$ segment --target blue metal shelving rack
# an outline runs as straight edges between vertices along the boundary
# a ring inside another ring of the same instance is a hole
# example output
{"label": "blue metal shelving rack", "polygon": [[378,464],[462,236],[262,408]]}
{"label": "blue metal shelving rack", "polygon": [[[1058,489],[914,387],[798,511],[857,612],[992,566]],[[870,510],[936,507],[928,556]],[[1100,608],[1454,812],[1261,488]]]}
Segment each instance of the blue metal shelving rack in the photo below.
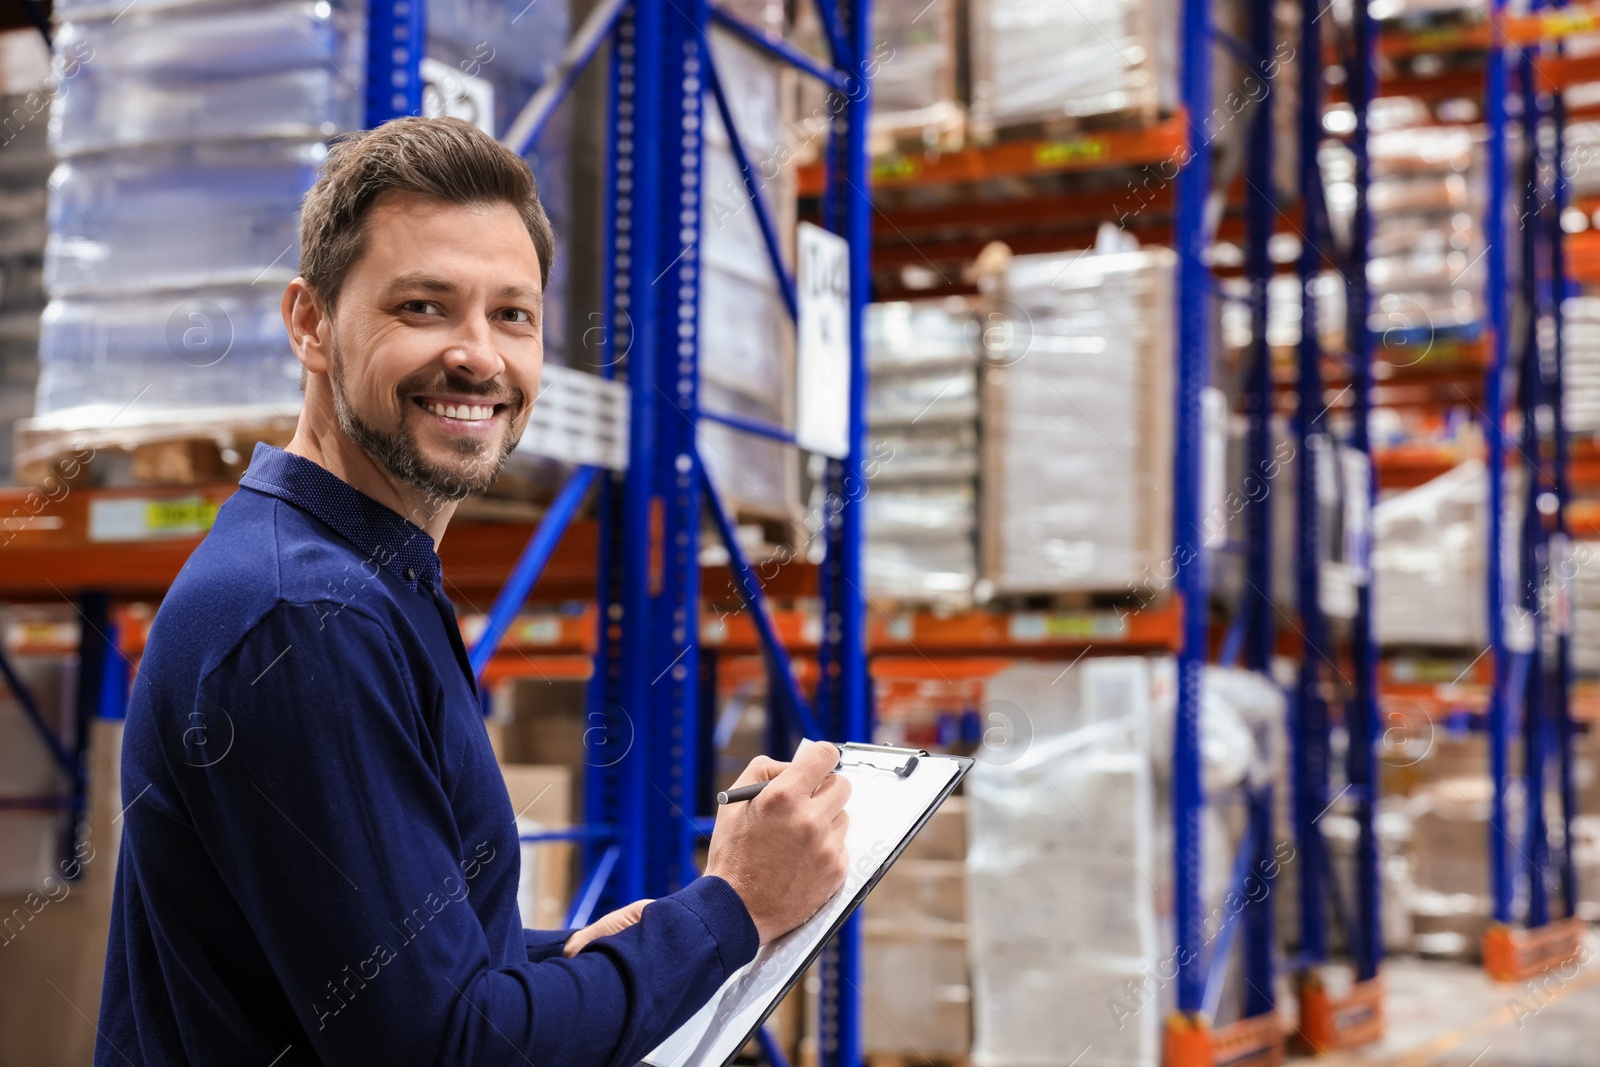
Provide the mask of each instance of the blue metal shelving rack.
{"label": "blue metal shelving rack", "polygon": [[[1373,398],[1375,339],[1369,324],[1372,307],[1368,265],[1372,232],[1368,112],[1377,83],[1377,26],[1364,0],[1354,5],[1341,73],[1355,121],[1346,142],[1352,156],[1354,199],[1347,249],[1338,249],[1326,202],[1319,158],[1324,142],[1324,4],[1307,0],[1300,5],[1298,194],[1303,208],[1298,276],[1301,284],[1301,327],[1293,436],[1296,449],[1296,596],[1302,652],[1291,707],[1292,816],[1295,829],[1299,916],[1297,972],[1302,1018],[1300,1041],[1320,1052],[1377,1038],[1382,1032],[1381,872],[1375,824],[1379,788],[1376,747],[1381,736],[1373,589],[1364,542],[1347,538],[1359,557],[1345,561],[1354,573],[1356,610],[1348,626],[1337,628],[1322,607],[1325,536],[1318,484],[1331,472],[1344,484],[1339,450],[1344,447],[1359,456],[1365,476],[1343,486],[1369,515],[1377,495],[1369,426]],[[1324,349],[1318,333],[1317,277],[1329,261],[1341,267],[1346,297],[1345,361],[1350,384],[1330,401],[1323,372]],[[1359,832],[1350,894],[1336,877],[1320,823],[1334,805],[1349,799]],[[1357,982],[1348,996],[1336,1001],[1320,971],[1331,960],[1330,911],[1341,929]],[[1342,723],[1346,739],[1342,789],[1331,789],[1334,723]],[[1340,443],[1328,416],[1332,407],[1348,393],[1351,423],[1347,439]]]}
{"label": "blue metal shelving rack", "polygon": [[[631,400],[628,470],[621,476],[580,468],[552,505],[495,605],[471,661],[483,669],[568,524],[596,482],[601,525],[597,652],[589,690],[584,827],[524,840],[581,839],[588,873],[568,919],[573,925],[632,900],[671,893],[696,877],[696,848],[710,830],[697,789],[710,721],[699,649],[700,535],[707,510],[727,547],[738,589],[762,636],[771,686],[789,734],[870,740],[861,567],[865,371],[862,318],[869,283],[870,183],[865,146],[870,86],[865,73],[870,45],[870,0],[815,0],[832,61],[823,64],[702,0],[606,0],[579,27],[553,78],[513,123],[513,149],[525,154],[584,66],[609,44],[605,300],[607,373],[625,363]],[[702,417],[792,443],[789,431],[702,409],[698,400],[699,208],[705,107],[716,106],[728,131],[786,305],[794,314],[798,299],[757,174],[740,144],[707,37],[713,22],[821,81],[832,90],[823,221],[850,243],[850,453],[828,463],[821,592],[823,624],[819,688],[813,704],[802,692],[773,625],[760,585],[698,455],[696,429]],[[371,6],[368,124],[415,112],[421,103],[418,64],[425,39],[424,5],[414,0],[389,0]],[[852,1067],[859,1063],[859,932],[852,921],[824,954],[821,1050],[823,1064]]]}
{"label": "blue metal shelving rack", "polygon": [[[1484,430],[1488,457],[1487,615],[1493,668],[1488,719],[1493,794],[1489,832],[1492,926],[1484,941],[1485,966],[1497,977],[1512,979],[1561,959],[1575,946],[1573,926],[1554,921],[1576,915],[1577,889],[1571,858],[1572,754],[1570,622],[1556,593],[1567,567],[1568,440],[1562,407],[1564,349],[1562,303],[1566,291],[1559,219],[1566,197],[1562,155],[1564,112],[1560,95],[1539,84],[1535,45],[1513,51],[1520,111],[1521,212],[1514,231],[1505,221],[1510,179],[1508,98],[1513,57],[1497,39],[1490,47],[1486,107],[1489,175],[1485,213],[1488,241],[1488,305],[1493,344],[1485,392]],[[1512,459],[1522,478],[1519,543],[1512,581],[1504,569],[1506,464]],[[1545,796],[1552,757],[1556,761],[1562,833],[1553,851]],[[1513,373],[1520,418],[1520,440],[1512,440],[1506,424]],[[1514,786],[1522,786],[1523,826],[1511,826],[1508,798]],[[1521,769],[1512,766],[1512,747],[1520,733]],[[1510,271],[1513,246],[1520,255],[1514,291]],[[1559,909],[1552,909],[1552,888],[1559,892]],[[1520,305],[1513,317],[1513,291]]]}

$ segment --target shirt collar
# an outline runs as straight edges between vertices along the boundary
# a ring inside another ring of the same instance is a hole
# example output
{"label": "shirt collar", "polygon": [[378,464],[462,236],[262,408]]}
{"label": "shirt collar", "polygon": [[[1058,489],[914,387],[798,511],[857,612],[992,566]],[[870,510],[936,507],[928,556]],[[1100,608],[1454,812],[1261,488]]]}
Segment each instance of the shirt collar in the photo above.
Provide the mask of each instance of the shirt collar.
{"label": "shirt collar", "polygon": [[258,442],[240,485],[277,497],[318,519],[360,550],[369,560],[380,565],[413,590],[438,589],[443,571],[431,537],[420,527],[363,493],[314,461],[264,442]]}

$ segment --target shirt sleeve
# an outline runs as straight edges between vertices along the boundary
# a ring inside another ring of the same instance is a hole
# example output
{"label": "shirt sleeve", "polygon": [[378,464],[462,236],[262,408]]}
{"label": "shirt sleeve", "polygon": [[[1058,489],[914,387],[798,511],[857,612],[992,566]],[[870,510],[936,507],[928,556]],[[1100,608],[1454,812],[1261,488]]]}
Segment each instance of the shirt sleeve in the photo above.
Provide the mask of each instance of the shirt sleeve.
{"label": "shirt sleeve", "polygon": [[181,768],[190,815],[319,1059],[325,1064],[549,1064],[631,1067],[704,1004],[729,975],[754,957],[759,940],[738,894],[720,878],[703,878],[645,908],[640,922],[566,960],[553,932],[524,931],[529,959],[497,967],[483,925],[466,897],[485,843],[460,840],[423,708],[395,641],[378,619],[348,608],[332,616],[320,605],[279,603],[202,683],[200,699],[226,711],[235,736],[228,756],[202,768]]}
{"label": "shirt sleeve", "polygon": [[528,929],[523,930],[525,944],[530,962],[538,962],[558,956],[563,952],[566,942],[575,931],[571,930],[548,931]]}

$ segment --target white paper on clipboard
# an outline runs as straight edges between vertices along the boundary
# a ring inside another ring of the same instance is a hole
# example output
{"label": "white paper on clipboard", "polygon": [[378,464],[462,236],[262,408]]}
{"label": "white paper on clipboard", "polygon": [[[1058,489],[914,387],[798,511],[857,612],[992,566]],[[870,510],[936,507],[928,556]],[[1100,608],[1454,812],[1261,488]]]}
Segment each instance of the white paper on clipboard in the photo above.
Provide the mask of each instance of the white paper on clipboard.
{"label": "white paper on clipboard", "polygon": [[836,772],[849,778],[853,790],[845,808],[851,818],[845,839],[849,862],[844,887],[806,923],[762,948],[751,962],[733,974],[698,1013],[642,1060],[640,1067],[714,1067],[727,1063],[741,1048],[866,887],[893,858],[971,763],[970,759],[937,755],[919,755],[914,769],[903,779],[894,772],[906,764],[905,750],[851,747],[843,751],[843,766]]}

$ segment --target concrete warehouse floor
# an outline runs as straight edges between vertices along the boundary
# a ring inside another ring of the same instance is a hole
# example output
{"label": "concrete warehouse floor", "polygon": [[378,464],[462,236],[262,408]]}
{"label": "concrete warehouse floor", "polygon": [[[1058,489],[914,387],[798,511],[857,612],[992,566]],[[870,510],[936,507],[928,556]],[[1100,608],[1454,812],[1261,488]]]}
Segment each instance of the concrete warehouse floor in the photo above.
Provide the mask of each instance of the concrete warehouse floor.
{"label": "concrete warehouse floor", "polygon": [[1322,1057],[1315,1062],[1340,1067],[1600,1067],[1600,962],[1592,936],[1586,965],[1566,981],[1553,973],[1536,984],[1502,985],[1490,981],[1479,966],[1397,957],[1385,962],[1387,1030],[1384,1040],[1368,1048]]}

